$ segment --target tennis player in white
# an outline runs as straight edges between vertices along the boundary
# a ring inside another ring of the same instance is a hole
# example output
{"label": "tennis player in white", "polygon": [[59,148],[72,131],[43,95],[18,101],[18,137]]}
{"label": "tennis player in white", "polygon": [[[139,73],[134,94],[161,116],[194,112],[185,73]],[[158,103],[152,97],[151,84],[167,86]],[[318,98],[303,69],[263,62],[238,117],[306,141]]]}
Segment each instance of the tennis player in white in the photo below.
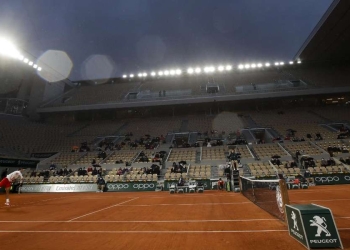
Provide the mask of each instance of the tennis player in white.
{"label": "tennis player in white", "polygon": [[17,180],[20,179],[20,182],[21,184],[23,177],[21,172],[25,169],[20,169],[18,170],[13,172],[9,174],[4,178],[3,179],[0,183],[0,187],[4,187],[6,192],[6,200],[5,204],[6,206],[10,206],[9,194],[11,187],[12,183]]}

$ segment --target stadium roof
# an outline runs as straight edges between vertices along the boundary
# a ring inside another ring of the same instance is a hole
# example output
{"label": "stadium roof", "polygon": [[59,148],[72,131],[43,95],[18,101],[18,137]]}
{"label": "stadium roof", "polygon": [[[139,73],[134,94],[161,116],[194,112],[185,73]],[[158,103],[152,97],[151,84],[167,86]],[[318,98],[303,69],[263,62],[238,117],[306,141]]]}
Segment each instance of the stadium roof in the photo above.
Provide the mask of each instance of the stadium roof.
{"label": "stadium roof", "polygon": [[319,22],[296,54],[295,59],[300,59],[304,61],[335,61],[350,60],[350,54],[350,1],[346,0],[334,0]]}

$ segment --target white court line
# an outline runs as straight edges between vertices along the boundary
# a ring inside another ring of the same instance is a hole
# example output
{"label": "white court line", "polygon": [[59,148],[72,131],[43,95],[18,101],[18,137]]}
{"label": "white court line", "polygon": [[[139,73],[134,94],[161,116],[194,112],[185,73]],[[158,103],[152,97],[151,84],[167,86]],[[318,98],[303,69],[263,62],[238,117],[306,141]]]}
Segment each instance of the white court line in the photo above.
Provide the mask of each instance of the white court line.
{"label": "white court line", "polygon": [[330,202],[335,201],[343,201],[350,200],[350,199],[319,199],[317,200],[293,200],[293,202],[303,202],[318,201],[332,201]]}
{"label": "white court line", "polygon": [[[258,233],[279,232],[288,232],[288,230],[280,229],[272,230],[274,229],[270,230],[239,230],[221,231],[217,230],[207,231],[25,231],[17,230],[19,231],[13,230],[0,230],[0,233],[71,233],[79,233],[77,234],[87,233],[98,234],[96,233],[109,234],[143,234],[141,233],[150,234],[178,234],[199,233]],[[338,230],[350,230],[350,228],[338,228]]]}
{"label": "white court line", "polygon": [[199,233],[258,233],[263,232],[261,233],[272,232],[287,232],[288,230],[281,229],[281,230],[275,229],[277,230],[242,230],[220,231],[24,231],[18,230],[20,231],[12,230],[0,230],[0,233],[90,233],[97,234],[95,233],[112,234],[133,234],[137,233],[138,234],[142,233],[153,234],[153,233],[160,234],[178,234]]}
{"label": "white court line", "polygon": [[117,204],[101,209],[87,214],[74,218],[68,221],[69,222],[73,221],[80,218],[93,214],[113,207],[119,206],[125,203],[130,202],[139,198],[140,197],[137,197]]}
{"label": "white court line", "polygon": [[157,221],[111,221],[113,220],[107,221],[0,221],[0,223],[69,223],[120,223],[198,223],[219,222],[240,222],[261,221],[281,221],[278,219],[234,219],[230,220],[177,220]]}
{"label": "white court line", "polygon": [[200,205],[198,206],[209,205],[209,206],[216,205],[235,205],[250,204],[254,204],[251,202],[234,202],[230,203],[189,203],[175,204],[177,203],[171,204],[166,204],[168,203],[162,204],[149,204],[131,205],[121,205],[124,207],[128,206],[129,207],[141,207],[158,206],[195,206]]}

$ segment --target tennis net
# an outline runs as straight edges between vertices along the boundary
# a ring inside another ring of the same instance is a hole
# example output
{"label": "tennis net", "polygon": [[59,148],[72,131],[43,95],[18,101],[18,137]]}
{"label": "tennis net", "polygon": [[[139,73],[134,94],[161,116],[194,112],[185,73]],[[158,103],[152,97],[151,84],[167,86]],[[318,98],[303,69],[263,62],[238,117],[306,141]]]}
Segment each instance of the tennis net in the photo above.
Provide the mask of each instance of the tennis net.
{"label": "tennis net", "polygon": [[284,180],[276,180],[278,179],[270,180],[255,180],[240,176],[240,181],[241,193],[251,201],[258,206],[274,216],[284,221],[285,220],[284,209],[285,204],[289,204],[289,200],[288,195],[287,188]]}

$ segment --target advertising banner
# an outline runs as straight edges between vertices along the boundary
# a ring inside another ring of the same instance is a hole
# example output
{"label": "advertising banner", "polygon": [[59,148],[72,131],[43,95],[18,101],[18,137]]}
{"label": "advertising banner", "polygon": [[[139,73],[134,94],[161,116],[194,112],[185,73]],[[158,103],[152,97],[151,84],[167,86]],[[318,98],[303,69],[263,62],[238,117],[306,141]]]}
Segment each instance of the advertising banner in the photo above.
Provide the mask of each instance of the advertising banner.
{"label": "advertising banner", "polygon": [[157,182],[118,182],[114,183],[108,183],[106,184],[107,190],[107,192],[132,192],[151,191],[155,191],[157,184]]}
{"label": "advertising banner", "polygon": [[345,184],[350,184],[350,174],[325,174],[321,175],[313,175],[314,183],[317,185],[326,185]]}
{"label": "advertising banner", "polygon": [[37,164],[41,161],[33,160],[28,160],[18,159],[6,158],[0,157],[0,166],[9,167],[22,167],[27,168],[25,167],[32,168],[37,166]]}
{"label": "advertising banner", "polygon": [[54,155],[58,153],[56,152],[48,152],[43,153],[33,153],[31,154],[31,158],[49,158]]}
{"label": "advertising banner", "polygon": [[66,192],[96,192],[97,190],[97,185],[95,184],[35,184],[33,185],[23,185],[21,189],[22,194],[23,193],[47,193]]}
{"label": "advertising banner", "polygon": [[[196,180],[198,184],[200,181],[203,185],[205,190],[210,190],[212,189],[212,185],[215,185],[215,182],[217,185],[217,181],[214,181],[212,184],[210,180],[211,179],[205,179],[201,180]],[[164,183],[164,189],[162,190],[167,191],[169,191],[169,187],[170,187],[172,183],[177,184],[177,181],[171,181],[165,180]]]}

